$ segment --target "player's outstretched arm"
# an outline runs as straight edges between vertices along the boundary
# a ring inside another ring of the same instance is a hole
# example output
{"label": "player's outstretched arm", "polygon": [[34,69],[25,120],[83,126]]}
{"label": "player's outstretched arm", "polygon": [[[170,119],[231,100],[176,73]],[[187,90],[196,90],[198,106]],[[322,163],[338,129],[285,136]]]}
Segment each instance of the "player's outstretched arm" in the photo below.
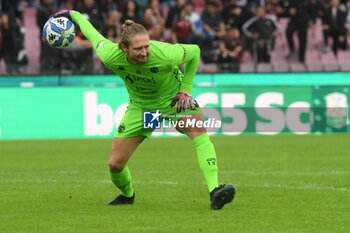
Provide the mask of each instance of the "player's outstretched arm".
{"label": "player's outstretched arm", "polygon": [[86,18],[77,11],[71,10],[63,10],[54,14],[54,18],[61,17],[65,17],[77,24],[79,25],[80,29],[84,35],[92,44],[95,49],[96,49],[98,45],[102,40],[106,40],[92,25],[89,21],[85,19]]}
{"label": "player's outstretched arm", "polygon": [[193,82],[198,66],[200,58],[200,49],[198,45],[193,45],[181,44],[184,50],[184,54],[183,56],[182,63],[185,66],[184,75],[183,81],[181,85],[180,90],[183,91],[190,93],[192,92]]}
{"label": "player's outstretched arm", "polygon": [[71,20],[75,23],[79,25],[80,29],[85,36],[91,43],[97,54],[102,61],[107,67],[111,56],[111,51],[112,51],[117,48],[114,43],[108,40],[102,36],[84,16],[77,11],[69,10],[65,10],[58,12],[53,16],[56,17],[62,17],[60,16],[66,17]]}
{"label": "player's outstretched arm", "polygon": [[77,11],[73,11],[71,15],[72,21],[79,25],[80,29],[86,38],[91,42],[94,49],[96,50],[99,43],[100,42],[104,40],[106,40],[92,25],[88,20],[86,20],[84,16]]}

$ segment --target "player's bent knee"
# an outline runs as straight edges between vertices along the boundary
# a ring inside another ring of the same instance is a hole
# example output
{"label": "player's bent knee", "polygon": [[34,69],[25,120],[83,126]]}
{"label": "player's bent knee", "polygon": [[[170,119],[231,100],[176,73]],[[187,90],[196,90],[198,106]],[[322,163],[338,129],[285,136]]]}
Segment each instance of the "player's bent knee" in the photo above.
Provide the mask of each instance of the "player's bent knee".
{"label": "player's bent knee", "polygon": [[187,134],[191,139],[194,139],[198,137],[198,136],[202,136],[200,135],[207,133],[205,132],[191,132]]}
{"label": "player's bent knee", "polygon": [[195,129],[187,130],[185,133],[187,136],[193,140],[195,138],[199,136],[207,133],[206,129],[204,128],[197,128]]}
{"label": "player's bent knee", "polygon": [[125,167],[126,163],[125,163],[121,161],[110,159],[109,162],[109,168],[110,172],[117,173],[122,172]]}

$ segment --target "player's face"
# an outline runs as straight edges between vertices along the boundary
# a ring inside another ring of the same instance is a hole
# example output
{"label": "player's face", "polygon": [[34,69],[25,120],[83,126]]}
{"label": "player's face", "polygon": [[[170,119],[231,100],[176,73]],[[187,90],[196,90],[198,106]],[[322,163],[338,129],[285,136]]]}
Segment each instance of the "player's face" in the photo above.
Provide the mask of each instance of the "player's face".
{"label": "player's face", "polygon": [[142,35],[137,35],[131,38],[129,44],[128,48],[125,49],[125,52],[127,52],[127,56],[128,60],[131,64],[137,65],[141,65],[146,63],[148,58],[150,54],[150,45],[149,36],[146,34]]}

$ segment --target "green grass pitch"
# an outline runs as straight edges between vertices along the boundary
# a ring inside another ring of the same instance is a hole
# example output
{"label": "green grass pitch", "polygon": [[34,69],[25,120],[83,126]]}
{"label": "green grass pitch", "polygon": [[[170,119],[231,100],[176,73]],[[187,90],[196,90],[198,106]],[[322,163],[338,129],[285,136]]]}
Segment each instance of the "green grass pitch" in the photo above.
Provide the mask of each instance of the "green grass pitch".
{"label": "green grass pitch", "polygon": [[210,210],[209,195],[197,162],[194,147],[188,138],[153,138],[144,142],[137,150],[129,162],[136,194],[134,206],[104,206],[104,203],[114,199],[119,193],[108,177],[108,160],[112,139],[85,140],[0,141],[0,233],[25,232],[42,233],[59,232],[65,233],[94,232],[98,233],[113,232],[187,232],[292,233],[350,233],[350,135],[339,134],[337,135],[307,135],[212,137],[218,157],[220,183],[233,183],[237,190],[234,201],[219,211]]}

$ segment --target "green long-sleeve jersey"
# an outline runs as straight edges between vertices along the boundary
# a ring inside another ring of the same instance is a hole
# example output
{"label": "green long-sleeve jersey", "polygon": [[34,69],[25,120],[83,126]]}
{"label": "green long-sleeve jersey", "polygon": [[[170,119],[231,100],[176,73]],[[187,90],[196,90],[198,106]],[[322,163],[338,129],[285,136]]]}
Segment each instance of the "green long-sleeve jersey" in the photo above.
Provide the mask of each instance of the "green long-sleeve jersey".
{"label": "green long-sleeve jersey", "polygon": [[[150,40],[150,54],[146,63],[142,65],[136,65],[130,64],[127,60],[126,53],[119,48],[117,43],[113,43],[105,38],[78,12],[74,11],[72,14],[73,21],[78,24],[82,32],[92,44],[97,54],[104,64],[121,78],[122,78],[128,91],[131,102],[136,105],[146,108],[164,108],[168,107],[172,99],[179,90],[190,92],[191,94],[193,81],[199,61],[200,53],[200,48],[196,45],[172,44],[155,41]],[[183,75],[179,68],[183,63],[185,66],[185,71]]]}

